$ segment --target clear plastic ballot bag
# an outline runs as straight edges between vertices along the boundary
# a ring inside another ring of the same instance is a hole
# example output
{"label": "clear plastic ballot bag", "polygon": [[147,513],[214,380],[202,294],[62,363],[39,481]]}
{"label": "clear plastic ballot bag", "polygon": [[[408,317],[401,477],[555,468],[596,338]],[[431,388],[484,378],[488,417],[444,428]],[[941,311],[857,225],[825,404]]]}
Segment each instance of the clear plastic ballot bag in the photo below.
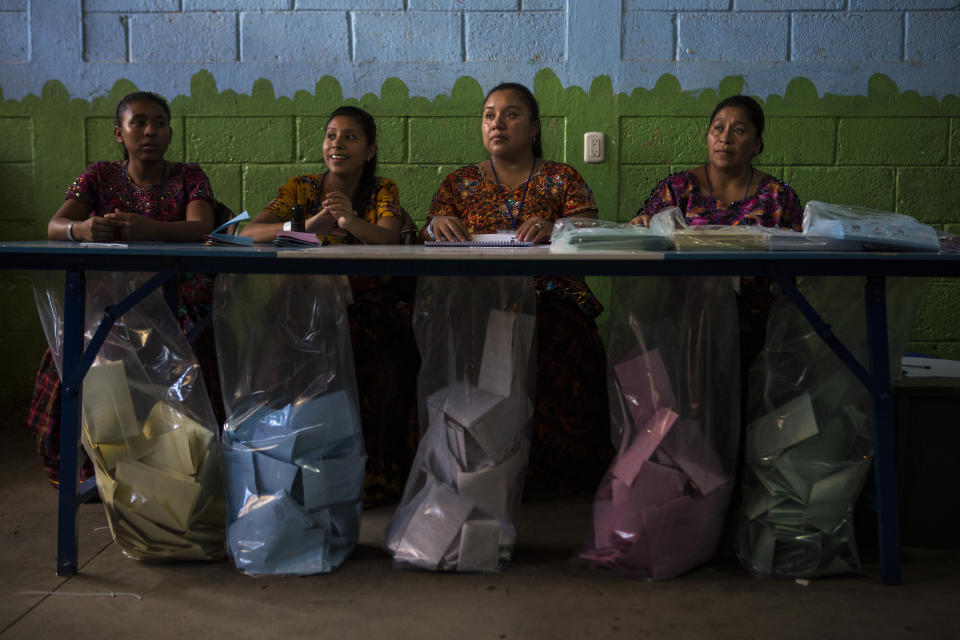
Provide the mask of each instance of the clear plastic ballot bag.
{"label": "clear plastic ballot bag", "polygon": [[608,355],[608,376],[612,437],[619,451],[597,490],[593,505],[592,527],[579,558],[638,578],[663,579],[681,574],[710,559],[716,550],[732,490],[740,427],[739,328],[733,281],[729,278],[677,278],[613,278],[612,285]]}
{"label": "clear plastic ballot bag", "polygon": [[[125,555],[140,560],[222,560],[224,556],[224,505],[218,429],[197,359],[159,288],[115,321],[83,383],[81,441],[94,465],[97,485],[115,542]],[[115,305],[153,275],[134,273],[88,272],[86,278],[85,345],[89,343],[107,307]],[[59,273],[37,276],[35,291],[41,322],[59,371],[62,375],[63,276]]]}
{"label": "clear plastic ballot bag", "polygon": [[414,331],[422,361],[418,382],[420,424],[427,427],[418,447],[402,500],[386,531],[386,546],[397,566],[443,571],[494,572],[509,561],[515,544],[517,520],[530,449],[530,423],[533,413],[535,370],[535,296],[532,278],[517,277],[491,278],[431,277],[419,279],[414,319]]}
{"label": "clear plastic ballot bag", "polygon": [[214,318],[223,394],[227,418],[223,433],[224,472],[227,491],[227,548],[236,568],[250,575],[310,574],[330,572],[342,564],[358,543],[365,461],[347,311],[349,287],[343,278],[329,276],[220,274],[217,280]]}
{"label": "clear plastic ballot bag", "polygon": [[839,239],[856,240],[871,248],[928,251],[940,251],[940,240],[936,229],[913,218],[902,214],[871,209],[863,207],[814,201],[810,201],[806,204],[803,216],[803,233],[807,234]]}
{"label": "clear plastic ballot bag", "polygon": [[[868,391],[822,340],[786,296],[770,309],[765,347],[750,369],[746,432],[744,493],[737,536],[737,554],[743,566],[756,576],[812,577],[860,571],[861,565],[853,529],[853,509],[872,466],[873,449],[871,403]],[[862,278],[802,278],[797,286],[840,340],[865,367],[869,365]],[[891,372],[896,373],[924,286],[915,279],[887,278],[887,301]]]}

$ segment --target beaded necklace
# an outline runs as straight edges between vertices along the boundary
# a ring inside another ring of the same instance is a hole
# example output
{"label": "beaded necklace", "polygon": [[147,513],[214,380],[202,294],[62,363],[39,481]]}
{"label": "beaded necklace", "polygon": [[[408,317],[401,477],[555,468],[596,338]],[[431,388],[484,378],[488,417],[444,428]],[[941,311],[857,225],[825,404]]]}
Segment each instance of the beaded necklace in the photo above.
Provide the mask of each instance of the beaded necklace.
{"label": "beaded necklace", "polygon": [[[705,171],[706,179],[710,197],[711,199],[716,200],[713,195],[712,186],[709,175],[709,165],[705,165]],[[750,169],[750,176],[745,190],[744,195],[742,200],[746,200],[749,194],[749,190],[754,176],[754,169],[751,164]]]}
{"label": "beaded necklace", "polygon": [[[136,190],[142,191],[153,185],[141,188],[130,180],[128,173],[129,161],[124,165],[123,179],[124,177],[124,188],[125,192],[137,209],[136,213],[147,218],[146,212],[141,205],[141,200],[137,195]],[[158,220],[163,214],[163,205],[168,163],[164,160],[161,178],[159,185],[160,189],[159,201],[157,205],[157,215],[155,216]],[[135,188],[134,193],[131,193],[131,183]]]}
{"label": "beaded necklace", "polygon": [[511,208],[511,201],[504,186],[500,182],[496,172],[492,157],[490,158],[490,166],[496,183],[500,189],[506,211],[504,217],[511,220],[513,229],[517,228],[525,201],[530,181],[533,175],[536,165],[536,157],[534,157],[530,172],[525,182],[522,197],[516,209],[516,214],[514,215]]}

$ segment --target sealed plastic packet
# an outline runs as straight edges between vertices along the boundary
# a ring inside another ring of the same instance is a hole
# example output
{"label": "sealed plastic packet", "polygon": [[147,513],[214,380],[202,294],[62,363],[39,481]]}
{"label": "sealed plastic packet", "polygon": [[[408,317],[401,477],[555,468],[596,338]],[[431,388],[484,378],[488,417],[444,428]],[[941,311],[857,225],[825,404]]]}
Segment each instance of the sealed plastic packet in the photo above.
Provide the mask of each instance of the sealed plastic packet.
{"label": "sealed plastic packet", "polygon": [[386,531],[386,546],[397,566],[441,571],[493,572],[509,561],[516,541],[516,525],[530,448],[530,423],[533,413],[535,314],[535,296],[531,278],[474,278],[434,277],[419,279],[413,328],[423,360],[417,383],[421,425],[426,425],[400,504]]}
{"label": "sealed plastic packet", "polygon": [[683,573],[710,559],[716,550],[732,490],[739,431],[739,361],[738,320],[732,281],[728,278],[615,278],[612,283],[608,386],[610,396],[612,437],[619,450],[597,491],[593,504],[592,526],[579,558],[637,578],[664,579]]}
{"label": "sealed plastic packet", "polygon": [[[124,554],[140,560],[222,560],[224,556],[224,506],[218,428],[195,355],[159,289],[116,320],[83,382],[81,440],[93,462],[98,489],[115,542]],[[89,272],[87,278],[85,343],[89,343],[106,308],[115,305],[153,274]],[[62,286],[41,285],[35,290],[42,323],[58,368],[62,373]]]}
{"label": "sealed plastic packet", "polygon": [[342,564],[354,549],[358,540],[365,461],[347,313],[349,288],[342,278],[328,276],[240,275],[218,276],[214,318],[227,420],[223,435],[224,469],[227,491],[227,549],[236,568],[251,575],[310,574],[330,572]]}
{"label": "sealed plastic packet", "polygon": [[[737,554],[743,566],[754,575],[805,578],[861,571],[861,566],[853,526],[853,509],[872,466],[873,447],[870,397],[866,389],[819,337],[786,297],[771,309],[765,347],[751,368],[746,432],[744,493],[737,538]],[[803,278],[799,288],[836,335],[861,363],[868,363],[862,278]],[[891,371],[896,372],[923,288],[905,279],[887,279],[887,300]]]}

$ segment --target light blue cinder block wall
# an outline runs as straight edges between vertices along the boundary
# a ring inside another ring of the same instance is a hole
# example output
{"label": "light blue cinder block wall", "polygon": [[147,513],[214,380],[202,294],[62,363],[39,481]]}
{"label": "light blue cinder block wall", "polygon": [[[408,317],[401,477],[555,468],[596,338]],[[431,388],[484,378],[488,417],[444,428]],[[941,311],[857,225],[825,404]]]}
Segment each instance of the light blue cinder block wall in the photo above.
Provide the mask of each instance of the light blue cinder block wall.
{"label": "light blue cinder block wall", "polygon": [[7,100],[39,93],[45,81],[62,81],[72,96],[88,99],[105,94],[120,77],[170,96],[189,94],[191,78],[203,68],[214,74],[219,88],[248,94],[255,79],[270,79],[278,95],[291,96],[298,90],[312,91],[321,75],[337,78],[346,97],[378,92],[387,78],[401,78],[412,94],[430,98],[449,91],[459,76],[471,76],[487,87],[506,79],[530,83],[539,69],[552,68],[564,85],[588,88],[597,76],[609,76],[617,93],[652,87],[664,73],[677,77],[685,90],[713,89],[726,76],[743,76],[746,91],[755,95],[783,94],[789,80],[800,76],[811,80],[822,94],[856,95],[866,93],[868,80],[876,72],[890,77],[900,89],[938,97],[957,93],[960,64],[960,12],[956,0],[457,0],[0,0],[0,85]]}

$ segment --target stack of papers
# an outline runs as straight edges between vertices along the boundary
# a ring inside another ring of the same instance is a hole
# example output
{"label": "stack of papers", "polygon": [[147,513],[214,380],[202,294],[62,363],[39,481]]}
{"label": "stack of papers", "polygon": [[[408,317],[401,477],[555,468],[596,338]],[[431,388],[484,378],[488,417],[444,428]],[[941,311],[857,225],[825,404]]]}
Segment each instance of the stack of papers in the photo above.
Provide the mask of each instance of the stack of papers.
{"label": "stack of papers", "polygon": [[250,219],[248,212],[244,211],[212,231],[210,234],[203,236],[205,246],[253,246],[253,239],[248,237],[224,233],[222,231],[240,222],[245,221]]}
{"label": "stack of papers", "polygon": [[273,243],[275,246],[292,247],[315,247],[321,244],[316,234],[308,232],[280,231]]}
{"label": "stack of papers", "polygon": [[354,399],[342,389],[277,409],[262,407],[237,425],[224,431],[224,471],[227,487],[227,546],[237,568],[251,574],[309,574],[330,572],[344,562],[357,544],[365,463],[359,415]]}
{"label": "stack of papers", "polygon": [[630,419],[618,454],[597,492],[593,508],[593,541],[579,553],[582,559],[628,574],[654,579],[666,578],[685,572],[710,559],[714,553],[723,524],[731,490],[730,478],[714,448],[697,421],[680,417],[670,378],[659,349],[635,352],[613,367]]}
{"label": "stack of papers", "polygon": [[471,572],[493,572],[509,560],[516,537],[516,520],[530,448],[527,426],[533,414],[533,405],[525,391],[530,351],[534,339],[535,317],[496,309],[489,312],[478,383],[455,381],[427,397],[428,429],[420,444],[401,505],[387,529],[387,548],[398,564],[432,570]]}
{"label": "stack of papers", "polygon": [[219,472],[219,451],[213,429],[207,428],[175,408],[161,401],[155,404],[143,424],[137,420],[123,363],[113,361],[92,365],[84,381],[83,420],[84,439],[95,467],[97,484],[116,543],[130,557],[147,560],[219,560],[223,558],[224,503]]}

